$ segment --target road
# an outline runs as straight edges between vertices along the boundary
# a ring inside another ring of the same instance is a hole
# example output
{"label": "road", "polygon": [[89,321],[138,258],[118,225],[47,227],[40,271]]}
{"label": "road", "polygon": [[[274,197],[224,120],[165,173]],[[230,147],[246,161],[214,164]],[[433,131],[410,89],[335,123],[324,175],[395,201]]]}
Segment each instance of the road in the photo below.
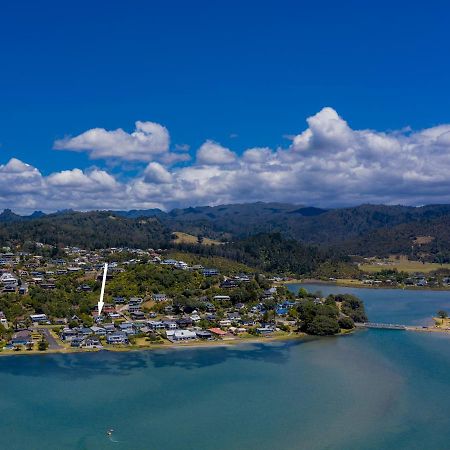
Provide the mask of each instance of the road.
{"label": "road", "polygon": [[54,338],[49,329],[45,328],[38,328],[43,334],[49,345],[48,349],[51,350],[58,350],[64,348],[64,347],[59,344],[55,338]]}

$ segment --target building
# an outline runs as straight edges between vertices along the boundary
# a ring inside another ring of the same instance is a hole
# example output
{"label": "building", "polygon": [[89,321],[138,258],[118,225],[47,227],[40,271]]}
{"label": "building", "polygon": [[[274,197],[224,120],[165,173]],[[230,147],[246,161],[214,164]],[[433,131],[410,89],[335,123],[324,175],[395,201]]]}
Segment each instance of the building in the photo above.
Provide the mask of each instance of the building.
{"label": "building", "polygon": [[48,324],[50,323],[47,316],[44,314],[33,314],[29,316],[31,317],[30,318],[33,323],[44,323]]}
{"label": "building", "polygon": [[115,332],[117,333],[112,333],[107,335],[106,340],[107,344],[113,345],[122,344],[127,344],[128,342],[128,338],[126,334],[122,332]]}
{"label": "building", "polygon": [[197,335],[195,332],[188,330],[169,330],[165,333],[167,333],[167,339],[173,342],[178,341],[184,341],[197,339]]}
{"label": "building", "polygon": [[212,268],[204,268],[202,271],[203,275],[206,276],[215,276],[219,275],[219,273],[218,269]]}

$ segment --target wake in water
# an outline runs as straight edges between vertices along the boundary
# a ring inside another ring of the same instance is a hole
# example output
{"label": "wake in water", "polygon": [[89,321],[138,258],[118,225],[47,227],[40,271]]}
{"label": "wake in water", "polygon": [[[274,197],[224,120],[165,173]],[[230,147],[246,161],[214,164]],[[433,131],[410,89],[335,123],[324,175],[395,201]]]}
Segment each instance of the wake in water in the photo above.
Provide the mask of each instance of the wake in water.
{"label": "wake in water", "polygon": [[107,431],[107,435],[110,441],[114,443],[119,443],[121,442],[113,438],[113,435],[114,429],[111,429]]}

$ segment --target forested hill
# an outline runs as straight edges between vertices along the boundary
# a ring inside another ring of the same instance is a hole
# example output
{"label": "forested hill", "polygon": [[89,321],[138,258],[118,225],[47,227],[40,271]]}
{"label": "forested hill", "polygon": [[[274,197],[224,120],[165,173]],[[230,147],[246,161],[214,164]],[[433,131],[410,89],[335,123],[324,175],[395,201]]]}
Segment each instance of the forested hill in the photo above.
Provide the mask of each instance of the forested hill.
{"label": "forested hill", "polygon": [[85,213],[69,211],[35,218],[28,217],[22,220],[11,220],[0,222],[0,244],[9,245],[16,243],[22,244],[26,242],[40,242],[46,244],[61,246],[78,246],[89,249],[114,247],[155,248],[166,247],[171,242],[171,231],[154,218],[138,219],[130,219],[113,215],[108,212],[89,212]]}
{"label": "forested hill", "polygon": [[154,247],[163,246],[170,242],[171,231],[180,231],[196,236],[204,236],[232,243],[259,234],[279,233],[285,238],[337,251],[341,254],[357,254],[367,256],[384,256],[392,253],[419,254],[432,258],[450,259],[450,205],[433,205],[418,207],[371,205],[328,210],[289,204],[259,202],[250,204],[223,205],[212,207],[199,207],[173,210],[167,213],[158,209],[108,212],[93,212],[85,213],[66,211],[48,215],[38,212],[28,216],[20,216],[7,209],[0,216],[0,239],[4,243],[12,239],[40,241],[46,243],[62,243],[66,245],[83,245],[93,248],[99,246],[121,246]]}

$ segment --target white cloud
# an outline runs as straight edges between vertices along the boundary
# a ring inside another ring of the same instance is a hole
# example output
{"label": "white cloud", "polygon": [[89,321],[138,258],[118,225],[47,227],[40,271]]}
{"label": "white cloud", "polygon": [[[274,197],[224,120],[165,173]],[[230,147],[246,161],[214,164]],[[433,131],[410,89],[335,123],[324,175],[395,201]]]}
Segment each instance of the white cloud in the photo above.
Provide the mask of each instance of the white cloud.
{"label": "white cloud", "polygon": [[[329,207],[365,203],[387,203],[418,204],[450,202],[450,125],[445,124],[415,132],[408,129],[390,132],[370,130],[355,130],[331,108],[325,108],[307,120],[308,127],[293,138],[288,148],[249,148],[239,156],[231,150],[213,141],[207,141],[198,149],[196,159],[188,165],[168,167],[173,154],[166,149],[155,162],[153,155],[145,169],[130,179],[121,181],[106,171],[95,168],[89,170],[71,169],[44,176],[35,168],[14,158],[0,168],[0,207],[10,207],[14,209],[55,209],[71,207],[81,209],[124,209],[156,207],[183,207],[192,205],[255,201],[259,200],[289,202]],[[116,135],[126,134],[123,140],[131,151],[136,151],[135,137],[122,131],[108,132],[102,131],[113,141],[117,141]],[[136,128],[145,135],[150,129],[140,123]],[[174,155],[189,157],[188,153],[182,152]]]}
{"label": "white cloud", "polygon": [[76,168],[71,170],[67,170],[51,174],[46,179],[47,186],[65,189],[68,188],[74,189],[80,191],[88,191],[95,192],[107,190],[108,191],[118,188],[118,184],[114,177],[102,170],[95,169],[91,171],[84,172],[81,170]]}
{"label": "white cloud", "polygon": [[154,160],[156,156],[167,153],[169,149],[170,139],[168,130],[162,125],[152,122],[147,122],[137,121],[135,124],[135,131],[131,133],[127,133],[122,129],[108,131],[102,128],[97,128],[91,129],[75,137],[70,137],[58,140],[54,144],[54,148],[58,150],[67,150],[79,152],[88,152],[92,159],[97,159],[114,158],[131,161],[150,161]]}
{"label": "white cloud", "polygon": [[152,162],[154,163],[149,163],[147,167],[144,172],[144,181],[147,183],[152,183],[161,184],[170,183],[172,180],[172,175],[160,164],[156,162]]}
{"label": "white cloud", "polygon": [[213,141],[208,140],[201,146],[197,152],[197,162],[201,164],[212,165],[220,165],[232,163],[236,160],[236,154],[230,150]]}

